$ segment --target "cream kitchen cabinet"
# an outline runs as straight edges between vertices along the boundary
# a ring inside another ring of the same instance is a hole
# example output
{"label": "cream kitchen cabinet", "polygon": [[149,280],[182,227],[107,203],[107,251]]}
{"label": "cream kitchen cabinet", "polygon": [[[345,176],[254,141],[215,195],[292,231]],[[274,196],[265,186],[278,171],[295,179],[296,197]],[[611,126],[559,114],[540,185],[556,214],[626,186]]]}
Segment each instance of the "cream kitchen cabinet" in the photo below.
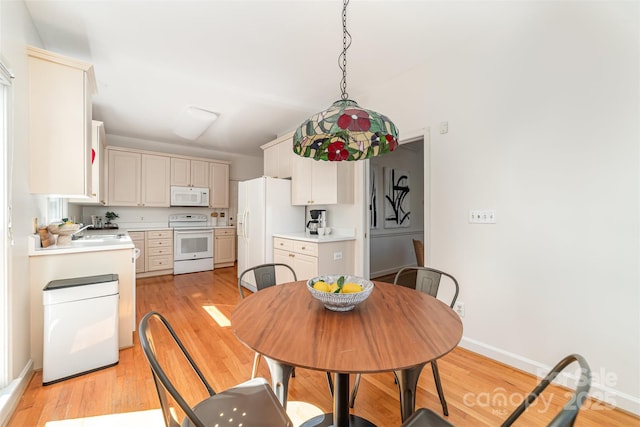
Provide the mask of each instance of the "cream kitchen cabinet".
{"label": "cream kitchen cabinet", "polygon": [[210,165],[210,199],[209,208],[229,208],[229,164],[225,163],[211,162]]}
{"label": "cream kitchen cabinet", "polygon": [[117,149],[107,149],[108,163],[108,205],[114,206],[170,207],[170,158],[165,156],[149,154]]}
{"label": "cream kitchen cabinet", "polygon": [[214,231],[214,267],[216,268],[233,266],[236,258],[236,232],[235,228],[216,228]]}
{"label": "cream kitchen cabinet", "polygon": [[142,206],[151,207],[170,207],[170,158],[163,156],[146,154],[142,154],[141,159],[141,174],[141,201]]}
{"label": "cream kitchen cabinet", "polygon": [[264,164],[264,175],[276,178],[291,178],[292,174],[292,159],[295,155],[293,152],[293,131],[279,138],[261,146],[263,150]]}
{"label": "cream kitchen cabinet", "polygon": [[89,198],[77,199],[73,198],[69,200],[70,203],[87,204],[95,204],[106,205],[106,188],[104,176],[105,150],[106,135],[103,122],[97,121],[92,121],[92,130],[91,139],[92,143],[91,190],[91,194]]}
{"label": "cream kitchen cabinet", "polygon": [[292,205],[313,205],[346,204],[353,203],[354,181],[353,164],[346,162],[317,161],[299,156],[292,156]]}
{"label": "cream kitchen cabinet", "polygon": [[287,264],[293,268],[296,274],[298,280],[307,280],[318,275],[337,274],[352,274],[354,267],[353,262],[354,244],[354,240],[321,242],[311,242],[304,240],[289,239],[274,237],[274,262]]}
{"label": "cream kitchen cabinet", "polygon": [[92,112],[91,96],[96,92],[96,86],[93,65],[33,47],[27,47],[28,60],[29,110],[29,155],[30,169],[29,188],[31,193],[44,194],[56,194],[74,197],[89,197],[91,193],[91,146]]}
{"label": "cream kitchen cabinet", "polygon": [[176,186],[180,186],[203,187],[208,188],[210,185],[210,180],[209,176],[210,172],[209,162],[200,160],[194,160],[171,157],[171,185]]}
{"label": "cream kitchen cabinet", "polygon": [[145,232],[129,232],[129,235],[137,250],[139,250],[139,255],[136,261],[136,274],[140,273],[144,273],[146,270],[146,262],[145,239]]}
{"label": "cream kitchen cabinet", "polygon": [[173,230],[155,230],[146,232],[145,246],[146,256],[146,272],[153,272],[162,271],[162,274],[167,274],[167,270],[173,270]]}
{"label": "cream kitchen cabinet", "polygon": [[173,273],[173,231],[170,229],[162,229],[160,230],[138,231],[130,231],[129,234],[137,248],[141,250],[140,256],[137,261],[136,268],[136,277],[149,277]]}

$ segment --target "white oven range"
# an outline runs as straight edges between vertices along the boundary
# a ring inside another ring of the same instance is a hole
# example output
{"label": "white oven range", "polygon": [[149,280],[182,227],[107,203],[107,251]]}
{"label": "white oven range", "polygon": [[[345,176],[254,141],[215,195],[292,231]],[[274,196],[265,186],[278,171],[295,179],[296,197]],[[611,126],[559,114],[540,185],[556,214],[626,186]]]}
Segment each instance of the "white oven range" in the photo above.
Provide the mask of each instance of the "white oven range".
{"label": "white oven range", "polygon": [[180,274],[212,270],[214,269],[213,226],[208,225],[207,215],[201,214],[173,214],[169,216],[169,227],[173,228],[174,232],[174,274]]}

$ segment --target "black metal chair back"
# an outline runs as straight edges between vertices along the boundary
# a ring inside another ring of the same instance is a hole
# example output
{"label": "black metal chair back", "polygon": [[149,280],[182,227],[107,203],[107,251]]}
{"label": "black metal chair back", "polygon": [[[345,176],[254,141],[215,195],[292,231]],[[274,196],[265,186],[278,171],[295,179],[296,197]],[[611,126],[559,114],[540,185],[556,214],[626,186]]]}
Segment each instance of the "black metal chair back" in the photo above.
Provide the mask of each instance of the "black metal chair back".
{"label": "black metal chair back", "polygon": [[246,274],[253,273],[255,280],[257,291],[273,286],[277,284],[276,275],[276,267],[283,267],[289,270],[293,277],[293,281],[298,281],[294,269],[287,264],[279,263],[268,263],[259,265],[249,268],[242,272],[238,279],[238,287],[241,298],[244,298],[244,294],[242,282]]}
{"label": "black metal chair back", "polygon": [[455,277],[450,274],[443,271],[428,267],[403,267],[396,275],[394,279],[394,284],[398,284],[407,286],[407,280],[412,281],[411,285],[415,285],[415,289],[437,298],[439,292],[442,276],[447,277],[451,281],[454,288],[454,293],[449,302],[450,307],[453,308],[457,299],[459,292],[459,285]]}
{"label": "black metal chair back", "polygon": [[[564,427],[573,426],[580,410],[584,402],[587,398],[591,382],[591,372],[589,366],[586,361],[581,355],[576,354],[572,354],[562,359],[545,377],[503,423],[501,427],[510,427],[526,410],[556,377],[562,371],[568,366],[574,362],[578,363],[580,367],[580,376],[576,389],[569,398],[567,402],[549,424],[546,427]],[[427,408],[420,408],[410,417],[403,423],[401,427],[455,427],[448,421],[443,419],[439,415]]]}

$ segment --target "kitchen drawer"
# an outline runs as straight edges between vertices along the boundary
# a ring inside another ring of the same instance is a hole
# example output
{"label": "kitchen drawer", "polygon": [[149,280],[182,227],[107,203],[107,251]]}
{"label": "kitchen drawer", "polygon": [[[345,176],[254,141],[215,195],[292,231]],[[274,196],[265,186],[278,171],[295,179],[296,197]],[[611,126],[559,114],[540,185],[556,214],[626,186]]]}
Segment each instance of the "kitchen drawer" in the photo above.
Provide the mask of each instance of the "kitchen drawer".
{"label": "kitchen drawer", "polygon": [[295,250],[294,249],[294,242],[291,240],[279,238],[274,238],[274,248],[291,251]]}
{"label": "kitchen drawer", "polygon": [[147,238],[150,239],[160,239],[173,238],[173,231],[171,230],[155,230],[151,231],[147,231]]}
{"label": "kitchen drawer", "polygon": [[318,244],[301,241],[293,241],[293,247],[294,245],[293,251],[295,252],[312,256],[318,256]]}
{"label": "kitchen drawer", "polygon": [[148,253],[148,257],[155,256],[161,256],[163,255],[168,256],[172,256],[173,254],[173,248],[169,246],[170,247],[150,247]]}
{"label": "kitchen drawer", "polygon": [[214,229],[214,234],[217,238],[217,236],[222,236],[235,235],[235,229],[227,229],[221,228],[223,229]]}
{"label": "kitchen drawer", "polygon": [[162,270],[169,269],[173,269],[173,255],[167,255],[165,256],[152,256],[154,257],[149,256],[148,259],[147,271]]}
{"label": "kitchen drawer", "polygon": [[173,240],[172,238],[166,239],[168,238],[161,239],[163,238],[159,238],[157,239],[147,239],[147,247],[150,248],[165,247],[172,248],[173,246]]}

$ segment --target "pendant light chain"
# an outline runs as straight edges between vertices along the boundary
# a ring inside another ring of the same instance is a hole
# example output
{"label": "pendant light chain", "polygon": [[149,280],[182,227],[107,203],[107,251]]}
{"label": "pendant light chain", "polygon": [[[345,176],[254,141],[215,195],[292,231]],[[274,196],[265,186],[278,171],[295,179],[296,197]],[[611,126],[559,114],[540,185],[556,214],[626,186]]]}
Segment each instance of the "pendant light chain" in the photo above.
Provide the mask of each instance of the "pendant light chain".
{"label": "pendant light chain", "polygon": [[362,107],[349,97],[347,90],[347,51],[353,41],[347,27],[347,7],[350,0],[343,0],[342,14],[343,46],[342,52],[338,56],[338,65],[343,74],[340,81],[341,99],[337,100],[328,108],[313,115],[303,122],[296,130],[293,136],[293,152],[301,157],[310,158],[316,161],[353,161],[364,160],[394,151],[398,146],[398,130],[394,123],[386,116],[371,110]]}
{"label": "pendant light chain", "polygon": [[351,38],[350,34],[347,30],[346,24],[347,16],[347,6],[350,0],[344,0],[343,7],[342,19],[343,31],[343,50],[339,58],[338,62],[343,75],[340,83],[341,93],[342,93],[341,97],[344,101],[348,99],[348,94],[346,90],[347,84],[347,60],[346,53],[351,44]]}

